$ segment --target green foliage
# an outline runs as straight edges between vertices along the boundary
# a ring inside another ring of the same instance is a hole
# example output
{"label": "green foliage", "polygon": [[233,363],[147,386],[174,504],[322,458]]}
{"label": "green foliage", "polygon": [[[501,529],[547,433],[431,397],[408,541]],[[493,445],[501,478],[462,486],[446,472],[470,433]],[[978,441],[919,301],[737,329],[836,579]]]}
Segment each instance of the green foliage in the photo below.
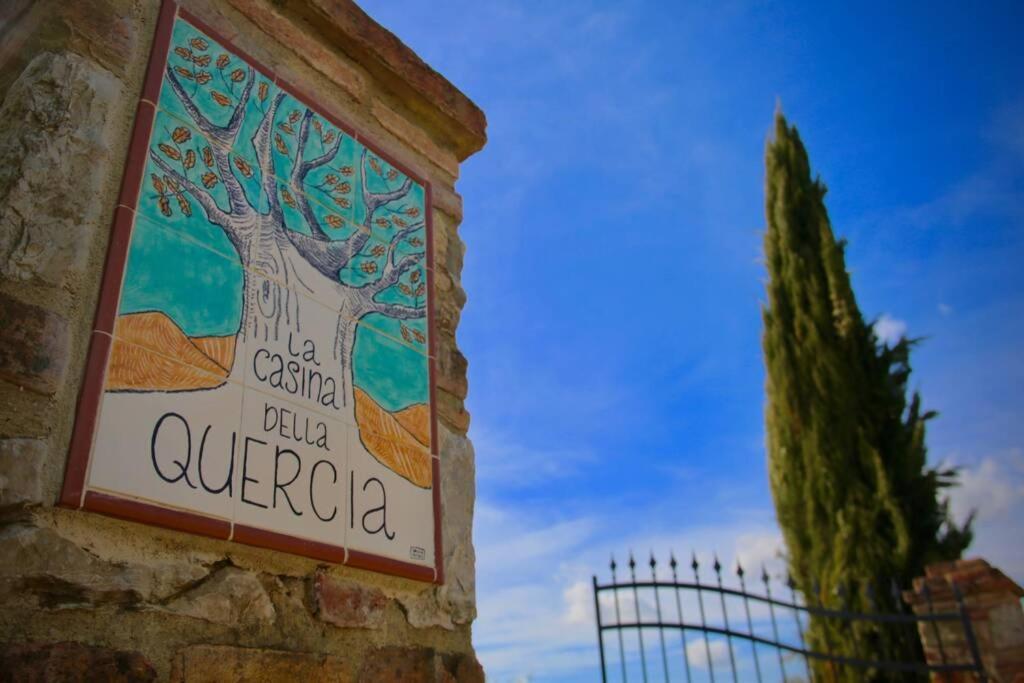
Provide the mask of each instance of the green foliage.
{"label": "green foliage", "polygon": [[[971,540],[971,519],[958,528],[949,517],[946,501],[939,501],[940,490],[955,483],[956,472],[935,470],[926,466],[925,426],[935,413],[922,410],[919,395],[907,396],[912,341],[904,339],[892,346],[881,344],[860,314],[845,266],[844,241],[835,239],[824,203],[825,185],[812,179],[808,156],[797,132],[779,112],[766,153],[766,214],[765,255],[769,275],[763,343],[767,373],[766,421],[769,474],[777,515],[788,548],[790,572],[810,601],[820,600],[830,607],[870,611],[869,589],[882,610],[896,609],[895,600],[887,588],[892,578],[905,587],[929,562],[958,558]],[[878,624],[845,625],[813,618],[807,636],[814,649],[899,660],[922,658],[915,630]],[[875,672],[833,671],[818,670],[815,680],[912,680]]]}

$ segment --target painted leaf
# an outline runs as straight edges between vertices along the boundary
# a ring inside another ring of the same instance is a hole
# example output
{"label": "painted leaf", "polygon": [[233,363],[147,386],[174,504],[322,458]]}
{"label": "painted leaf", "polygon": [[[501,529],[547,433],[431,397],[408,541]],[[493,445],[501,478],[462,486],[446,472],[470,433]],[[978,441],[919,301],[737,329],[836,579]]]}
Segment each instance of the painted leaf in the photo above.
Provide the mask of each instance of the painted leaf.
{"label": "painted leaf", "polygon": [[205,71],[202,71],[197,74],[195,78],[197,83],[204,85],[208,83],[213,79],[210,73]]}
{"label": "painted leaf", "polygon": [[219,180],[218,176],[212,172],[207,172],[202,175],[202,182],[205,187],[209,189],[214,187]]}
{"label": "painted leaf", "polygon": [[180,153],[177,149],[172,146],[165,143],[160,143],[158,146],[161,151],[168,157],[176,161],[181,159]]}
{"label": "painted leaf", "polygon": [[205,51],[210,46],[206,40],[197,37],[190,40],[190,44],[195,50]]}
{"label": "painted leaf", "polygon": [[196,160],[196,156],[194,150],[188,149],[185,155],[183,164],[186,170],[191,169],[195,166]]}
{"label": "painted leaf", "polygon": [[280,153],[286,156],[290,156],[290,151],[280,134],[275,134],[274,141],[275,141],[275,145]]}
{"label": "painted leaf", "polygon": [[189,217],[192,215],[192,211],[191,206],[187,199],[183,194],[179,192],[176,195],[180,210],[181,210],[184,216]]}
{"label": "painted leaf", "polygon": [[212,167],[214,162],[211,147],[207,146],[202,149],[202,156],[204,163],[207,167]]}
{"label": "painted leaf", "polygon": [[161,179],[155,174],[151,174],[151,180],[153,187],[158,193],[163,194],[165,190],[164,184]]}
{"label": "painted leaf", "polygon": [[340,228],[344,224],[344,220],[340,217],[334,214],[330,214],[325,217],[326,222],[333,228]]}
{"label": "painted leaf", "polygon": [[179,66],[174,67],[174,71],[184,78],[188,80],[193,80],[194,78],[193,73],[187,69]]}
{"label": "painted leaf", "polygon": [[174,49],[174,52],[180,57],[187,60],[191,60],[193,56],[191,51],[184,47],[179,46]]}
{"label": "painted leaf", "polygon": [[196,56],[192,58],[193,63],[201,67],[206,67],[210,65],[211,61],[210,55],[206,54],[207,55]]}
{"label": "painted leaf", "polygon": [[258,97],[261,101],[265,101],[268,95],[268,84],[265,82],[260,82],[258,89]]}
{"label": "painted leaf", "polygon": [[226,96],[218,91],[212,89],[211,96],[219,105],[224,106],[230,106],[230,99]]}
{"label": "painted leaf", "polygon": [[252,177],[253,171],[250,165],[242,158],[238,156],[235,156],[233,161],[237,169],[247,178]]}
{"label": "painted leaf", "polygon": [[246,76],[245,72],[241,69],[236,69],[231,73],[230,77],[233,82],[240,82],[244,80]]}
{"label": "painted leaf", "polygon": [[230,60],[227,54],[220,54],[216,62],[216,66],[221,69],[225,68],[229,64]]}

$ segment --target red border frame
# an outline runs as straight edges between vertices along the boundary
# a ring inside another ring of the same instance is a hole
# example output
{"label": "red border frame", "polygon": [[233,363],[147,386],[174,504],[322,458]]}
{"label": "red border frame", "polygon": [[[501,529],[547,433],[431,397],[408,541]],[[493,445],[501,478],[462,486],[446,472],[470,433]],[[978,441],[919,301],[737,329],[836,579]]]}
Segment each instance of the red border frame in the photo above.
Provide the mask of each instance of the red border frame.
{"label": "red border frame", "polygon": [[[79,395],[64,481],[58,504],[63,507],[86,510],[118,518],[289,553],[426,582],[443,583],[442,512],[440,492],[440,472],[435,383],[434,249],[431,183],[392,157],[384,148],[336,116],[314,98],[280,78],[201,19],[171,0],[162,0],[145,79],[137,110],[114,216],[82,386]],[[278,85],[356,140],[371,148],[379,157],[424,187],[428,293],[427,310],[430,420],[435,567],[422,566],[347,548],[345,544],[334,546],[185,511],[86,489],[86,481],[112,340],[112,333],[122,286],[134,218],[144,172],[148,148],[174,24],[178,16],[210,36]]]}

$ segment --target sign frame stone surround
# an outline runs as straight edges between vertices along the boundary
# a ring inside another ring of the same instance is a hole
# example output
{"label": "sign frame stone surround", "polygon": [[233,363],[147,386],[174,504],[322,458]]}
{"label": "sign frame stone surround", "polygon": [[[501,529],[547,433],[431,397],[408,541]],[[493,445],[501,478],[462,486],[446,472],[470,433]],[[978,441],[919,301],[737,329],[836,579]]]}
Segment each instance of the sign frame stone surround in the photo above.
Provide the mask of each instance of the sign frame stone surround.
{"label": "sign frame stone surround", "polygon": [[[436,372],[432,203],[430,182],[389,155],[385,150],[319,103],[257,61],[210,26],[172,0],[162,0],[142,93],[139,100],[117,206],[114,215],[100,291],[59,505],[186,532],[301,555],[320,560],[439,584],[444,582],[443,565],[439,453],[435,393]],[[234,514],[228,519],[133,496],[89,487],[89,472],[93,461],[112,352],[117,342],[114,335],[128,264],[128,258],[150,151],[165,73],[172,48],[172,33],[179,18],[212,39],[269,82],[346,135],[423,189],[423,220],[425,231],[425,286],[427,401],[429,426],[430,500],[433,528],[432,565],[410,562],[363,549],[351,548],[347,542],[329,543],[236,522]]]}

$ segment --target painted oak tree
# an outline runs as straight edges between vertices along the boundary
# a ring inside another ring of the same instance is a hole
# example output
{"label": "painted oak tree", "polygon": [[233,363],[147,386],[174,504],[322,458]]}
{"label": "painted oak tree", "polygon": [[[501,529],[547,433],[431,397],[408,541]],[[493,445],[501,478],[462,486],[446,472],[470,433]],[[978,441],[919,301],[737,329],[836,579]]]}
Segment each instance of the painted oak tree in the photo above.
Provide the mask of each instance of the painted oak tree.
{"label": "painted oak tree", "polygon": [[[148,156],[160,173],[150,173],[151,196],[164,216],[193,216],[193,203],[211,224],[223,231],[243,267],[242,310],[237,340],[282,343],[292,334],[299,338],[304,333],[312,303],[295,292],[321,302],[332,302],[334,324],[329,358],[340,367],[337,403],[352,415],[356,410],[358,391],[353,385],[352,359],[358,322],[372,313],[401,321],[399,330],[406,343],[425,351],[426,335],[409,322],[426,319],[425,218],[414,196],[414,182],[363,147],[356,160],[338,159],[344,143],[355,144],[339,129],[276,89],[250,66],[225,53],[218,54],[203,37],[194,37],[185,45],[176,45],[167,65],[165,81],[200,135],[181,124],[154,131]],[[240,378],[246,363],[235,354],[227,378]],[[401,472],[420,486],[425,482]],[[353,219],[359,208],[363,212],[358,223]]]}

